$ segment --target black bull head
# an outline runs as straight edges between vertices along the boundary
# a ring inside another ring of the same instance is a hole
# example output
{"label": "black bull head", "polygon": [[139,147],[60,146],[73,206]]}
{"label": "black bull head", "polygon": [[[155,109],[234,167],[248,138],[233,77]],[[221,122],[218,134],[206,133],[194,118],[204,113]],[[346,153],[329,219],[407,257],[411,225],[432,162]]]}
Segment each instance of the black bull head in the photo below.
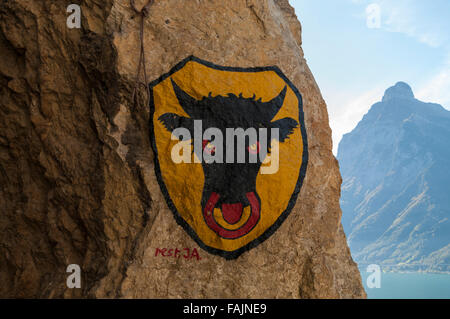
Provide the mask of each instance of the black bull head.
{"label": "black bull head", "polygon": [[[228,161],[220,163],[203,161],[202,165],[205,179],[201,204],[205,221],[209,227],[222,237],[229,239],[238,238],[248,233],[258,223],[260,216],[261,202],[256,189],[256,179],[262,163],[270,149],[270,141],[274,138],[278,138],[280,142],[284,142],[298,125],[297,121],[291,118],[285,118],[271,122],[283,105],[287,90],[287,86],[273,99],[267,102],[256,100],[255,95],[251,98],[246,98],[232,94],[212,97],[211,93],[207,96],[198,101],[185,92],[172,80],[173,89],[180,105],[190,117],[185,117],[170,112],[158,117],[168,131],[172,132],[178,128],[186,128],[194,137],[194,121],[200,120],[202,124],[202,135],[209,128],[215,128],[220,130],[225,137],[227,128],[241,128],[245,130],[253,127],[258,133],[260,128],[265,128],[267,133],[264,144],[267,147],[260,147],[260,133],[257,134],[257,141],[251,140],[246,135],[245,140],[246,159],[244,163],[236,161],[231,163]],[[215,219],[213,213],[215,208],[219,208],[225,221],[230,224],[236,224],[241,220],[244,209],[248,205],[251,209],[251,214],[245,224],[236,230],[228,230],[218,224]],[[209,152],[213,154],[218,141],[202,140],[203,152]],[[262,156],[258,156],[256,161],[249,162],[250,153],[264,152]],[[222,158],[227,158],[227,149],[224,138],[222,148],[224,153]],[[271,128],[278,129],[278,136],[271,137]],[[235,141],[233,152],[237,155],[237,144]]]}

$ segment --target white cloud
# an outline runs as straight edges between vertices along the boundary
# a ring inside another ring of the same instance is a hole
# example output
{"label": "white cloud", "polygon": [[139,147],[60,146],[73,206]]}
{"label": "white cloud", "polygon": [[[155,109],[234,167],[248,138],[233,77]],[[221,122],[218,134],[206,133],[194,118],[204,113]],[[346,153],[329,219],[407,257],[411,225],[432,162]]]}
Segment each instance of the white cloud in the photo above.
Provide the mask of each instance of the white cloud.
{"label": "white cloud", "polygon": [[447,109],[450,109],[450,55],[440,72],[433,77],[424,85],[417,90],[416,97],[421,100],[427,102],[439,103]]}
{"label": "white cloud", "polygon": [[344,134],[351,131],[368,111],[373,104],[381,100],[385,90],[389,86],[383,83],[383,84],[373,89],[361,93],[355,97],[354,92],[343,93],[331,92],[323,92],[324,97],[328,107],[330,121],[330,125],[332,129],[333,143],[333,152],[336,156],[339,142]]}
{"label": "white cloud", "polygon": [[[449,41],[449,35],[448,28],[449,24],[447,20],[436,21],[437,16],[435,10],[439,8],[435,2],[407,0],[351,0],[351,2],[357,5],[363,5],[367,6],[373,4],[378,4],[381,9],[381,28],[386,31],[391,32],[396,32],[404,34],[415,39],[419,42],[434,48],[440,47],[446,45]],[[445,6],[442,6],[441,10],[449,9]]]}
{"label": "white cloud", "polygon": [[[431,7],[429,2],[425,2],[406,0],[349,0],[356,5],[363,5],[364,8],[373,3],[379,4],[381,11],[381,28],[386,31],[402,33],[428,46],[441,49],[448,53],[448,57],[442,68],[423,85],[415,90],[415,97],[422,101],[438,103],[450,110],[450,42],[448,29],[449,21],[438,21],[434,19],[436,15],[429,12]],[[361,93],[349,92],[344,93],[332,92],[323,92],[328,107],[331,127],[333,131],[333,154],[337,153],[338,144],[344,134],[351,131],[368,111],[373,104],[381,100],[385,90],[395,83],[381,83],[378,87]],[[428,10],[427,14],[424,10]]]}
{"label": "white cloud", "polygon": [[[327,103],[333,140],[333,154],[337,154],[338,145],[343,135],[353,130],[366,113],[368,112],[371,106],[377,102],[381,101],[385,90],[396,83],[383,83],[375,88],[361,93],[348,92],[344,93],[323,91],[324,98]],[[413,91],[416,98],[422,101],[427,102],[437,103],[450,110],[450,58],[439,72],[422,86]]]}
{"label": "white cloud", "polygon": [[448,32],[450,24],[448,19],[442,20],[441,15],[436,15],[436,10],[448,10],[448,4],[444,6],[442,0],[439,4],[436,0],[433,2],[425,2],[409,0],[374,0],[380,5],[382,13],[382,28],[387,31],[392,32],[399,32],[415,39],[419,42],[434,48],[438,48],[447,52],[448,57],[440,71],[430,78],[425,85],[419,87],[415,94],[417,98],[424,101],[442,104],[445,108],[450,108],[450,32]]}
{"label": "white cloud", "polygon": [[386,15],[386,20],[384,21],[383,28],[388,31],[393,32],[397,32],[405,34],[410,37],[414,38],[418,41],[434,48],[439,47],[445,43],[445,39],[447,35],[446,31],[441,30],[422,16],[421,18],[418,7],[410,0],[402,0],[400,1],[380,1],[382,9]]}
{"label": "white cloud", "polygon": [[[421,78],[416,81],[400,78],[393,80],[391,76],[378,83],[377,87],[363,91],[355,91],[354,86],[349,83],[349,87],[340,92],[330,87],[320,87],[328,107],[330,123],[333,133],[333,154],[337,153],[338,144],[344,134],[351,131],[368,111],[373,104],[381,100],[385,90],[397,81],[407,81],[413,88],[415,96],[422,101],[439,103],[450,110],[450,31],[450,20],[441,12],[448,12],[449,4],[442,0],[425,1],[413,0],[346,0],[358,7],[359,14],[355,17],[363,22],[366,18],[366,7],[373,3],[378,4],[381,9],[381,30],[403,34],[424,45],[433,48],[435,52],[440,51],[449,54],[449,59],[438,71],[427,79]],[[427,61],[415,61],[419,63],[427,63]],[[419,81],[424,84],[419,85]]]}

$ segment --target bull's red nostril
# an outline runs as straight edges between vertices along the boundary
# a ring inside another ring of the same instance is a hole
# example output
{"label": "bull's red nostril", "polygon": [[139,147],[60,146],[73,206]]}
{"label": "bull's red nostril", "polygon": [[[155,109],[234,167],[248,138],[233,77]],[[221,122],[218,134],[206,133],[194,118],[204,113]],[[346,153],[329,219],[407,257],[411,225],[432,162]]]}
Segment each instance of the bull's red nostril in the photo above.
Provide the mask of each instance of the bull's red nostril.
{"label": "bull's red nostril", "polygon": [[243,210],[243,206],[242,203],[237,203],[233,204],[222,204],[222,213],[223,217],[227,223],[231,224],[235,224],[236,223],[241,219]]}

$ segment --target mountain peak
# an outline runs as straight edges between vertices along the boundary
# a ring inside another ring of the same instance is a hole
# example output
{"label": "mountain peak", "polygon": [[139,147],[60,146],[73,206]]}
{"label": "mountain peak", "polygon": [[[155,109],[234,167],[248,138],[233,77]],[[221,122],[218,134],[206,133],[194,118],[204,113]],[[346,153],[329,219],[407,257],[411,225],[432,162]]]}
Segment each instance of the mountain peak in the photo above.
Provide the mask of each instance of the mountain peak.
{"label": "mountain peak", "polygon": [[447,182],[450,178],[450,113],[439,104],[423,102],[415,98],[408,84],[400,82],[386,90],[382,103],[375,103],[354,130],[344,136],[340,142],[337,156],[342,177],[341,199],[342,223],[355,261],[361,264],[385,264],[389,270],[419,271],[424,270],[450,272],[450,247],[449,243],[450,223],[450,200]]}
{"label": "mountain peak", "polygon": [[407,83],[403,82],[397,82],[395,85],[387,89],[384,94],[382,101],[384,102],[390,100],[394,98],[410,99],[414,99],[414,95],[412,90],[410,86]]}

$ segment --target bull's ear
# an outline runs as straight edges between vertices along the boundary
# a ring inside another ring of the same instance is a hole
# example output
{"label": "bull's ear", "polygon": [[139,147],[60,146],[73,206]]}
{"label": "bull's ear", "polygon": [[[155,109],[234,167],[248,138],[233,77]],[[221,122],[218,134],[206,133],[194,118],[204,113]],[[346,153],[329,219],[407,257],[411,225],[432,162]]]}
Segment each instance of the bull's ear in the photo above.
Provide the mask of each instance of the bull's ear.
{"label": "bull's ear", "polygon": [[[165,113],[158,118],[159,120],[169,132],[174,133],[174,130],[180,128],[184,128],[188,130],[189,130],[191,136],[192,136],[194,127],[193,119],[181,116],[174,113]],[[185,136],[183,136],[183,140],[186,140],[191,139]],[[175,134],[176,137],[180,139],[181,136],[179,134]]]}
{"label": "bull's ear", "polygon": [[279,128],[279,140],[280,142],[284,142],[288,137],[289,139],[289,135],[292,134],[294,129],[298,126],[298,122],[291,118],[284,118],[279,120],[278,120],[271,123],[271,127],[274,128]]}

